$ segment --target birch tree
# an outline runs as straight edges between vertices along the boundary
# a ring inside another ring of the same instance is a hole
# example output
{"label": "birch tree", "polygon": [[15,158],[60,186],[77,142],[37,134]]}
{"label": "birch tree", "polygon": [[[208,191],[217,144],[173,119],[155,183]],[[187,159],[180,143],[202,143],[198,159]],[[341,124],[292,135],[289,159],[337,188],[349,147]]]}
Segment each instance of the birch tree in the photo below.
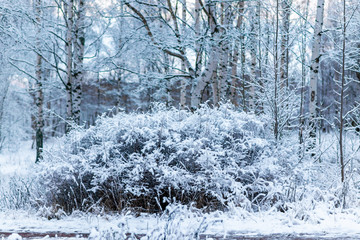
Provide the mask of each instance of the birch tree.
{"label": "birch tree", "polygon": [[74,122],[77,124],[80,124],[81,103],[82,99],[82,90],[81,88],[84,76],[84,66],[83,59],[84,61],[85,41],[85,0],[78,0],[76,15],[76,21],[74,31],[74,57],[73,86],[73,98],[72,96],[73,104],[73,111],[72,113]]}
{"label": "birch tree", "polygon": [[83,79],[84,72],[83,65],[85,42],[84,22],[85,14],[84,10],[85,4],[85,0],[69,0],[64,3],[64,8],[66,28],[66,39],[65,43],[66,61],[66,109],[67,119],[65,132],[70,132],[73,123],[80,124],[81,102],[82,91],[81,90],[81,86]]}
{"label": "birch tree", "polygon": [[258,46],[257,48],[258,40],[258,35],[259,19],[257,15],[258,13],[257,9],[258,5],[256,2],[251,6],[252,8],[250,16],[252,20],[250,23],[250,54],[251,58],[250,69],[250,81],[249,86],[250,84],[249,106],[249,110],[251,111],[255,111],[256,94],[255,91],[258,79],[257,58],[257,54]]}
{"label": "birch tree", "polygon": [[66,40],[65,44],[66,60],[66,102],[66,124],[65,131],[66,133],[70,131],[72,127],[71,126],[73,120],[73,93],[72,95],[73,89],[73,31],[74,19],[73,12],[74,4],[74,0],[69,0],[65,4],[64,9],[66,22]]}
{"label": "birch tree", "polygon": [[[232,56],[232,61],[230,62],[231,70],[231,80],[230,93],[231,101],[236,107],[238,104],[238,96],[237,91],[238,93],[237,84],[238,80],[239,82],[238,70],[239,50],[240,46],[239,45],[239,38],[241,38],[240,34],[241,35],[243,35],[242,31],[244,8],[244,1],[240,1],[238,7],[238,13],[236,25],[236,29],[239,34],[240,35],[236,37],[234,41],[234,44]],[[244,64],[246,63],[242,63],[242,65]]]}
{"label": "birch tree", "polygon": [[[309,101],[309,112],[310,136],[310,149],[314,149],[316,144],[316,128],[317,106],[317,94],[318,90],[317,87],[319,74],[319,70],[321,54],[320,54],[322,30],[324,18],[324,10],[325,0],[318,0],[317,2],[316,15],[313,40],[311,53],[312,53],[311,57],[310,76]],[[314,155],[314,153],[311,154]]]}
{"label": "birch tree", "polygon": [[36,78],[35,83],[36,87],[36,94],[35,101],[37,109],[36,122],[36,137],[35,135],[36,143],[36,158],[35,163],[39,162],[42,158],[43,145],[44,133],[44,118],[43,107],[44,103],[43,84],[42,56],[41,55],[41,38],[40,38],[42,30],[41,29],[42,7],[41,0],[35,0],[35,8],[36,20],[37,30],[36,45],[38,50],[36,54],[36,61],[35,72]]}
{"label": "birch tree", "polygon": [[289,86],[289,81],[288,77],[289,67],[289,45],[290,23],[290,14],[291,10],[292,0],[282,0],[281,4],[282,8],[282,23],[281,44],[281,54],[280,67],[280,81],[282,86],[290,87]]}
{"label": "birch tree", "polygon": [[[181,80],[180,100],[180,105],[181,109],[185,109],[186,103],[186,98],[187,82],[186,78],[183,77]],[[183,0],[182,5],[182,35],[184,36],[186,33],[187,11],[187,7],[186,0]],[[186,68],[185,61],[183,60],[181,60],[181,71],[182,73],[186,72]],[[187,50],[183,50],[184,52]]]}

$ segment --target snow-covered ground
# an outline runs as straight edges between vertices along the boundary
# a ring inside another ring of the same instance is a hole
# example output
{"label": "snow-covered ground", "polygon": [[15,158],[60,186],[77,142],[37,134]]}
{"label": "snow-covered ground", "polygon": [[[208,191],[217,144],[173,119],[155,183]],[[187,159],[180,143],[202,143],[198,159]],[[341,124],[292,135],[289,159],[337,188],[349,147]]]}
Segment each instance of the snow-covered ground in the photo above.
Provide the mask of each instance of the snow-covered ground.
{"label": "snow-covered ground", "polygon": [[[352,208],[344,210],[340,208],[330,208],[326,202],[308,210],[304,207],[294,206],[284,213],[274,210],[263,212],[249,212],[239,208],[234,208],[228,212],[219,212],[205,213],[179,205],[172,205],[167,212],[161,215],[140,214],[140,216],[130,213],[115,214],[93,213],[84,213],[76,212],[69,216],[64,215],[58,219],[48,219],[42,210],[29,209],[25,210],[13,209],[9,206],[19,199],[9,200],[9,196],[15,192],[16,184],[11,186],[11,179],[18,181],[27,181],[27,177],[34,168],[34,152],[31,148],[31,142],[25,142],[19,147],[19,151],[10,151],[5,149],[0,156],[0,179],[1,183],[0,190],[0,232],[16,233],[33,232],[46,234],[51,232],[76,233],[90,234],[90,239],[119,239],[126,233],[147,235],[142,239],[158,239],[166,235],[168,239],[192,239],[198,234],[215,234],[219,236],[242,235],[248,236],[281,234],[286,235],[293,235],[319,236],[360,239],[360,209]],[[12,235],[7,239],[16,239],[16,235]]]}
{"label": "snow-covered ground", "polygon": [[19,142],[15,149],[11,149],[7,148],[2,149],[0,156],[0,179],[3,180],[7,179],[11,176],[25,176],[34,164],[35,157],[35,153],[34,149],[31,149],[32,141],[27,141],[25,142]]}
{"label": "snow-covered ground", "polygon": [[177,216],[178,218],[171,219],[167,216],[143,215],[139,216],[127,215],[107,215],[99,216],[91,214],[76,214],[65,217],[59,220],[48,220],[33,213],[18,211],[8,211],[0,213],[0,228],[1,232],[8,232],[19,233],[28,232],[45,233],[54,232],[77,233],[91,233],[89,238],[96,239],[105,239],[106,234],[114,233],[118,234],[125,233],[146,234],[152,239],[157,239],[156,237],[166,233],[172,239],[179,237],[191,236],[195,233],[223,235],[224,237],[238,235],[248,236],[281,234],[288,235],[296,235],[336,237],[345,237],[360,238],[360,211],[328,214],[317,212],[320,216],[316,216],[316,222],[297,220],[286,214],[280,213],[273,213],[235,214],[218,213],[206,214],[202,216],[189,218],[182,216]]}

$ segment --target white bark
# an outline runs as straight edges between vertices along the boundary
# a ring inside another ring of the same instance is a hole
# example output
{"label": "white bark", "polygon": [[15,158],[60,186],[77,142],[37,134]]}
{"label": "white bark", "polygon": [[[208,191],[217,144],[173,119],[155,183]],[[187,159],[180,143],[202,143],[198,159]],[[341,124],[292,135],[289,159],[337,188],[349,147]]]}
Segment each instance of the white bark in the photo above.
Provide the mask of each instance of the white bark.
{"label": "white bark", "polygon": [[324,8],[325,0],[318,0],[317,5],[314,33],[312,48],[311,64],[310,71],[310,76],[309,103],[310,125],[312,129],[310,133],[310,137],[312,138],[312,144],[311,148],[314,147],[316,135],[315,122],[317,106],[317,94],[318,90],[317,88],[319,68],[319,64],[321,55],[320,54],[321,38],[323,22],[324,14]]}
{"label": "white bark", "polygon": [[212,50],[208,60],[208,63],[206,68],[199,79],[197,84],[192,94],[191,103],[191,107],[194,109],[198,108],[201,102],[202,95],[203,91],[207,85],[211,83],[211,79],[213,75],[214,71],[216,71],[218,63],[218,51],[215,46],[213,50]]}
{"label": "white bark", "polygon": [[67,56],[66,57],[66,72],[67,76],[66,91],[66,113],[67,115],[66,130],[64,131],[69,132],[71,129],[71,123],[73,115],[73,105],[72,94],[73,88],[72,84],[73,84],[72,78],[73,74],[72,75],[73,69],[73,20],[74,22],[73,15],[73,10],[74,0],[69,0],[67,4],[67,6],[65,6],[66,20],[67,33],[66,34],[66,42],[65,47]]}
{"label": "white bark", "polygon": [[[201,102],[203,92],[206,86],[214,81],[214,74],[217,70],[220,55],[219,52],[220,50],[218,46],[219,41],[219,37],[220,31],[216,25],[215,19],[215,15],[216,10],[214,5],[209,5],[206,13],[207,15],[213,39],[211,45],[210,52],[206,67],[199,78],[197,79],[197,83],[192,91],[191,102],[191,108],[194,109],[198,108]],[[214,100],[218,99],[218,96],[212,96],[216,99]],[[213,94],[219,94],[216,90]],[[218,104],[215,101],[214,104]],[[214,90],[214,85],[213,88]]]}
{"label": "white bark", "polygon": [[81,102],[82,100],[82,90],[81,86],[83,81],[84,74],[83,63],[85,42],[85,38],[84,27],[85,27],[84,20],[84,8],[85,0],[79,0],[78,2],[76,18],[76,22],[74,31],[75,35],[74,48],[74,60],[73,79],[72,99],[73,103],[72,116],[73,121],[77,124],[80,124]]}
{"label": "white bark", "polygon": [[200,5],[199,0],[195,0],[195,15],[194,13],[195,19],[195,25],[194,27],[196,39],[195,43],[196,61],[195,74],[197,77],[200,70],[201,72],[202,64],[202,55],[200,37],[200,13],[201,9]]}
{"label": "white bark", "polygon": [[258,20],[259,20],[257,15],[258,13],[257,9],[255,9],[259,6],[256,3],[256,6],[253,5],[252,13],[251,14],[253,21],[251,21],[251,41],[250,48],[251,64],[250,68],[251,72],[250,81],[250,87],[249,106],[249,110],[251,111],[255,111],[256,94],[255,91],[256,85],[258,80],[257,71],[258,73],[257,64],[257,55],[258,33],[259,24]]}
{"label": "white bark", "polygon": [[218,86],[219,100],[226,100],[227,91],[229,87],[229,74],[228,70],[229,60],[229,50],[230,50],[227,32],[229,28],[229,25],[232,20],[231,7],[229,3],[223,1],[222,6],[222,12],[223,10],[222,17],[222,27],[220,31],[221,32],[220,51],[219,67],[218,80]]}
{"label": "white bark", "polygon": [[[181,81],[180,100],[180,105],[181,109],[185,109],[186,103],[186,98],[187,80],[184,78],[182,78]],[[186,15],[187,17],[186,10],[187,12],[186,5],[186,0],[183,0],[182,15],[182,33],[183,37],[185,35],[186,27]],[[186,71],[186,66],[184,61],[182,60],[181,68],[182,74]]]}
{"label": "white bark", "polygon": [[[237,65],[239,58],[239,42],[236,38],[235,40],[234,47],[231,64],[231,86],[230,91],[231,99],[232,103],[236,106],[238,106],[237,97],[237,90],[236,88],[238,79]],[[241,27],[243,22],[244,2],[245,1],[240,1],[239,4],[239,13],[237,21],[236,28],[241,35]]]}
{"label": "white bark", "polygon": [[36,58],[36,95],[35,100],[37,108],[36,125],[36,158],[35,162],[39,162],[42,158],[43,144],[43,138],[44,118],[43,107],[44,103],[44,99],[42,81],[42,77],[43,73],[42,68],[42,57],[40,53],[41,43],[40,37],[41,33],[41,0],[36,0],[35,4],[37,28],[38,28],[37,33],[38,33],[36,41],[37,49],[38,47],[38,52]]}
{"label": "white bark", "polygon": [[288,79],[289,57],[289,42],[290,20],[290,12],[291,8],[292,0],[282,0],[282,19],[281,50],[280,71],[280,83],[282,87],[288,87],[289,83],[288,84]]}

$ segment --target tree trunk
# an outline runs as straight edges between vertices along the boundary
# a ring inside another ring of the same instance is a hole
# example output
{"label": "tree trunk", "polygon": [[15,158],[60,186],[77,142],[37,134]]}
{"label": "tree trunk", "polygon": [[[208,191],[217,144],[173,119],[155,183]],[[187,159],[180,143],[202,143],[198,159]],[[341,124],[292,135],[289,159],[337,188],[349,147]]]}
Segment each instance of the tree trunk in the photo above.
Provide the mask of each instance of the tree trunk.
{"label": "tree trunk", "polygon": [[275,29],[276,33],[275,34],[274,53],[274,106],[273,104],[274,110],[274,136],[276,141],[278,141],[279,137],[279,128],[278,109],[278,59],[278,46],[279,26],[279,0],[277,0],[276,3],[276,22]]}
{"label": "tree trunk", "polygon": [[281,50],[280,71],[280,83],[282,87],[282,88],[287,87],[289,87],[288,77],[289,61],[289,42],[290,12],[291,8],[292,0],[282,0],[282,19]]}
{"label": "tree trunk", "polygon": [[261,36],[263,35],[262,31],[262,27],[261,20],[262,19],[261,12],[261,6],[262,2],[263,1],[259,0],[257,2],[257,10],[256,10],[258,29],[258,40],[257,44],[258,48],[258,55],[257,59],[258,63],[258,74],[257,72],[258,80],[257,78],[259,89],[257,100],[256,113],[259,114],[263,114],[264,112],[264,106],[263,101],[260,97],[260,96],[264,96],[264,86],[263,71],[263,67],[262,46],[262,41]]}
{"label": "tree trunk", "polygon": [[[180,107],[181,109],[185,109],[186,105],[186,96],[187,82],[186,78],[182,78],[181,81],[180,100]],[[183,37],[186,32],[186,13],[187,9],[186,4],[186,0],[183,0],[182,15],[182,29]],[[184,60],[182,60],[181,63],[181,69],[183,75],[186,70],[186,66]]]}
{"label": "tree trunk", "polygon": [[[198,108],[201,102],[202,96],[204,90],[207,85],[212,83],[212,77],[217,69],[219,61],[219,46],[218,48],[220,30],[215,21],[215,6],[208,6],[207,14],[208,16],[208,20],[210,28],[212,35],[212,39],[210,53],[205,70],[203,71],[201,75],[198,79],[197,83],[193,89],[191,100],[191,108],[194,109]],[[218,103],[213,103],[216,104]]]}
{"label": "tree trunk", "polygon": [[229,86],[228,70],[229,60],[229,49],[230,51],[229,44],[230,44],[228,40],[227,31],[228,31],[230,22],[232,22],[231,6],[229,3],[223,2],[222,4],[221,2],[222,10],[222,23],[221,21],[222,26],[220,30],[220,35],[221,37],[219,45],[220,47],[220,53],[218,77],[218,88],[219,100],[221,101],[222,100],[226,101],[227,93]]}
{"label": "tree trunk", "polygon": [[[238,76],[237,69],[237,65],[239,57],[239,43],[238,39],[235,39],[234,48],[232,56],[232,61],[230,62],[231,70],[231,89],[230,87],[231,102],[236,106],[238,106],[237,95],[237,83],[239,78]],[[243,34],[242,30],[241,32],[241,27],[243,23],[244,2],[245,1],[241,0],[239,3],[239,13],[237,21],[236,28],[240,34]]]}
{"label": "tree trunk", "polygon": [[73,75],[73,55],[72,57],[73,51],[73,10],[74,0],[69,0],[67,4],[67,6],[65,6],[66,24],[66,31],[67,29],[66,38],[66,42],[65,46],[66,52],[66,72],[67,76],[66,89],[66,119],[65,132],[67,133],[71,130],[72,126],[73,118],[73,98],[72,100],[73,94],[72,95],[73,89],[73,83],[72,79]]}
{"label": "tree trunk", "polygon": [[83,61],[84,57],[85,37],[84,26],[85,28],[84,19],[85,14],[84,9],[85,0],[79,0],[77,8],[76,17],[76,22],[74,31],[75,35],[74,48],[74,58],[73,85],[72,93],[73,95],[72,99],[73,103],[72,102],[73,107],[72,118],[75,124],[80,124],[81,105],[82,97],[82,84],[84,76]]}
{"label": "tree trunk", "polygon": [[[319,65],[321,55],[320,54],[321,38],[323,22],[324,8],[325,0],[318,0],[317,5],[316,17],[314,33],[312,48],[312,52],[310,72],[309,107],[309,111],[310,117],[309,121],[310,127],[310,144],[309,148],[312,152],[316,145],[316,128],[317,106],[317,94],[318,90],[317,88],[319,68],[320,64]],[[310,155],[315,155],[313,151]]]}
{"label": "tree trunk", "polygon": [[37,163],[42,160],[43,142],[43,129],[44,125],[43,112],[44,98],[43,94],[42,77],[43,73],[42,68],[42,57],[40,54],[41,42],[40,38],[41,32],[41,0],[36,0],[35,4],[36,14],[36,18],[38,29],[37,31],[38,35],[36,40],[36,44],[38,49],[38,52],[36,58],[36,104],[37,108],[36,125],[36,158],[35,162]]}
{"label": "tree trunk", "polygon": [[306,73],[306,67],[305,63],[306,61],[307,33],[306,29],[307,29],[308,10],[309,8],[309,0],[304,0],[303,4],[306,6],[305,9],[305,15],[304,17],[302,29],[303,29],[303,34],[301,40],[301,63],[302,61],[301,70],[301,87],[300,92],[301,90],[300,99],[300,105],[299,116],[300,114],[299,121],[299,143],[303,145],[304,139],[303,133],[304,127],[304,93],[305,89]]}
{"label": "tree trunk", "polygon": [[253,20],[250,25],[250,55],[251,59],[250,70],[250,89],[249,106],[249,110],[255,112],[256,105],[255,107],[255,105],[257,100],[256,97],[256,87],[258,79],[257,57],[257,53],[258,35],[258,31],[259,25],[258,21],[259,19],[257,15],[258,14],[257,10],[258,4],[252,6],[253,8],[251,13],[251,17]]}
{"label": "tree trunk", "polygon": [[2,90],[0,101],[0,152],[2,149],[5,137],[4,138],[2,130],[3,122],[4,110],[4,106],[8,91],[10,83],[9,79],[6,79],[4,82],[4,86]]}
{"label": "tree trunk", "polygon": [[[206,86],[211,83],[211,80],[215,71],[216,71],[219,59],[217,47],[215,46],[214,46],[211,51],[207,64],[206,68],[202,74],[200,78],[199,76],[198,82],[195,88],[193,94],[192,92],[191,105],[192,109],[197,109],[199,106],[201,102],[203,92]],[[218,103],[213,103],[216,104]]]}
{"label": "tree trunk", "polygon": [[[247,88],[245,76],[245,63],[246,59],[245,54],[246,54],[245,43],[245,35],[243,34],[240,35],[240,39],[241,55],[240,60],[241,66],[240,64],[241,72],[241,87],[242,103],[242,107],[244,112],[247,112],[248,108],[247,109],[246,94],[246,88]],[[245,26],[243,26],[241,32],[244,33]]]}
{"label": "tree trunk", "polygon": [[340,122],[339,131],[339,142],[340,154],[341,176],[341,181],[343,185],[343,205],[344,209],[346,207],[346,203],[345,199],[346,195],[346,190],[347,192],[345,181],[345,171],[344,150],[343,142],[344,126],[344,104],[345,104],[344,100],[345,96],[344,97],[345,85],[345,68],[346,46],[346,26],[347,28],[346,21],[346,0],[344,0],[343,3],[343,23],[342,56],[342,64],[341,79],[340,100],[340,109],[339,116]]}
{"label": "tree trunk", "polygon": [[195,0],[195,25],[194,27],[196,39],[195,44],[196,59],[195,68],[195,77],[199,76],[199,72],[201,72],[202,67],[203,53],[202,48],[202,44],[200,40],[200,32],[201,28],[200,23],[200,13],[201,9],[200,5],[199,0]]}

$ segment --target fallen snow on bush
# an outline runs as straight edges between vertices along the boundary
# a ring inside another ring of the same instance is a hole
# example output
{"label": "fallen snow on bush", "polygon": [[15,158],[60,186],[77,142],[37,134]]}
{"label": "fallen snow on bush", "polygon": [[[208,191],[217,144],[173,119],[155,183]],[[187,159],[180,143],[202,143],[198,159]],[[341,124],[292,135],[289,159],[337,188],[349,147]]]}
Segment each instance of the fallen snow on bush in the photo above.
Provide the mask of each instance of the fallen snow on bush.
{"label": "fallen snow on bush", "polygon": [[47,192],[47,197],[52,205],[58,205],[67,212],[77,209],[88,210],[96,206],[104,207],[109,210],[122,210],[129,207],[141,211],[154,212],[164,210],[167,204],[174,202],[186,204],[195,203],[198,208],[206,207],[211,210],[224,209],[230,204],[252,208],[261,202],[271,204],[276,201],[266,199],[276,178],[275,173],[279,171],[276,158],[272,157],[273,145],[265,138],[268,133],[266,125],[255,116],[234,110],[228,105],[222,105],[218,110],[206,106],[194,112],[166,108],[162,105],[157,105],[152,112],[144,114],[140,113],[120,113],[110,118],[105,116],[99,119],[94,127],[86,130],[80,129],[75,130],[61,140],[56,147],[45,152],[43,166],[45,171],[40,175]]}

